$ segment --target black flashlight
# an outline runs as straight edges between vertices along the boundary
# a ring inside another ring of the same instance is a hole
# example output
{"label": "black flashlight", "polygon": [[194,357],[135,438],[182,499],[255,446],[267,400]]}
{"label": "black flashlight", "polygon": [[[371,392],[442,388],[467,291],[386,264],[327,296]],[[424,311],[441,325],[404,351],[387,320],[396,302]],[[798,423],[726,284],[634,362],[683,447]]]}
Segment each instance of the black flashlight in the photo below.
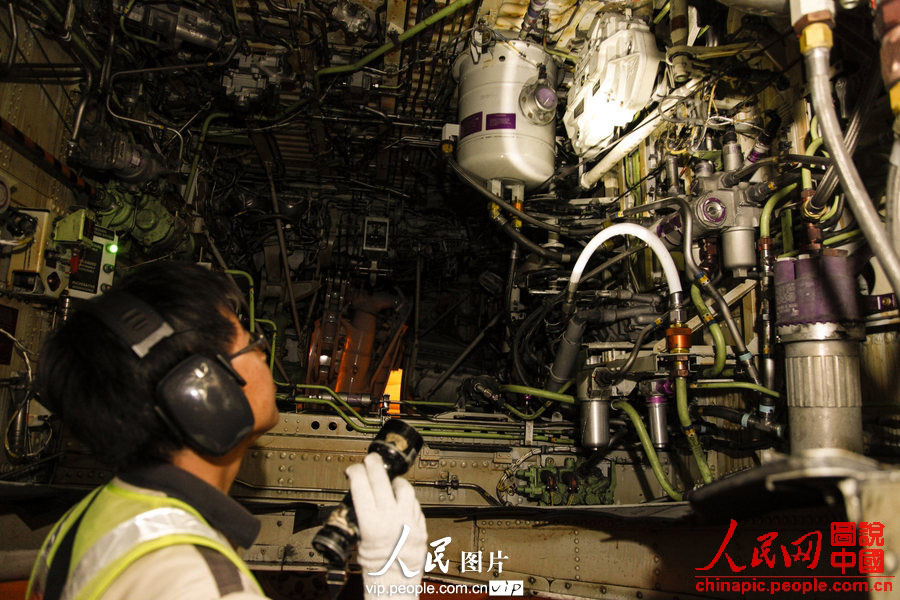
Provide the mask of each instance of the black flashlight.
{"label": "black flashlight", "polygon": [[[325,524],[314,537],[312,544],[317,551],[322,554],[333,568],[342,568],[347,564],[351,552],[359,537],[359,530],[351,496],[348,491],[341,503],[329,516]],[[394,419],[386,422],[370,444],[367,453],[377,453],[381,458],[390,480],[402,475],[412,466],[423,444],[423,438],[414,428],[402,421]]]}

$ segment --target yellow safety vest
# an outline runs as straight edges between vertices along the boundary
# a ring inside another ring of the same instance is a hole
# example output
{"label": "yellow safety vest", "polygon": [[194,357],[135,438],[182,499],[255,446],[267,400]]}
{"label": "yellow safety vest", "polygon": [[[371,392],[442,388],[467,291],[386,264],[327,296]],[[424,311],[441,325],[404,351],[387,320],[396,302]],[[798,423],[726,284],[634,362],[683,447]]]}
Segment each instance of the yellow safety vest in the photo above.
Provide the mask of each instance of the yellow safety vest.
{"label": "yellow safety vest", "polygon": [[110,483],[95,490],[75,506],[56,524],[44,543],[32,571],[26,595],[27,600],[43,600],[50,566],[63,540],[75,522],[82,518],[74,539],[66,582],[60,600],[93,600],[101,597],[112,582],[136,560],[149,553],[168,546],[187,544],[209,547],[224,555],[255,584],[261,596],[261,589],[247,566],[221,534],[210,526],[193,507],[177,499],[135,492]]}

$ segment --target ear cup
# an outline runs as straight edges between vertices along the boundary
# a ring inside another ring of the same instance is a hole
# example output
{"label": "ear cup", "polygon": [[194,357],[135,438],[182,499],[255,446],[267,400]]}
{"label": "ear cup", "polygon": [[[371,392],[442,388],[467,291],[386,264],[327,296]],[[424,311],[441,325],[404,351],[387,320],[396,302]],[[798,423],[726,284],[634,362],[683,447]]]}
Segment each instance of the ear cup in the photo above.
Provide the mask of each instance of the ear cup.
{"label": "ear cup", "polygon": [[183,436],[188,445],[201,452],[220,457],[231,450],[253,430],[254,418],[249,403],[233,375],[215,359],[194,354],[175,366],[157,385],[157,403]]}

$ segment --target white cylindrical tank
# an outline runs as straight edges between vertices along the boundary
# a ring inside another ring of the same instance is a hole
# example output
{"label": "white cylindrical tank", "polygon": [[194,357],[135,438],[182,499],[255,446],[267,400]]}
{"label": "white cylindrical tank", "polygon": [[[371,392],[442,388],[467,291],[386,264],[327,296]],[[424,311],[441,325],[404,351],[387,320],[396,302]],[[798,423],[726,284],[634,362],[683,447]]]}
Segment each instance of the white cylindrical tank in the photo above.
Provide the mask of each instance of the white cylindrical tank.
{"label": "white cylindrical tank", "polygon": [[[546,69],[546,80],[556,84],[557,66],[540,45],[520,40],[499,41],[474,61],[470,52],[459,56],[452,71],[459,82],[459,111],[460,127],[457,161],[464,170],[484,179],[499,179],[524,182],[526,188],[534,188],[552,176],[554,169],[554,146],[555,118],[544,119],[533,109],[544,102],[546,89],[535,91],[533,85],[538,82],[541,65]],[[546,108],[555,112],[555,93],[550,108],[548,99]],[[519,101],[524,92],[530,94],[529,101]]]}

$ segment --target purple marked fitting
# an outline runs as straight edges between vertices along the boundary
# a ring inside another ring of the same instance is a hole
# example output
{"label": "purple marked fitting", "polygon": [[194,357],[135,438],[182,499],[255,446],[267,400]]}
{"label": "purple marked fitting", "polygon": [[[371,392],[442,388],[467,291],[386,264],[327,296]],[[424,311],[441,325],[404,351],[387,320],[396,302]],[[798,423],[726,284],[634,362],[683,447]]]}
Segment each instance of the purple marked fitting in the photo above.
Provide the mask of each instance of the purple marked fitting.
{"label": "purple marked fitting", "polygon": [[718,198],[710,196],[703,200],[700,206],[700,212],[704,220],[709,223],[716,225],[721,224],[726,219],[727,210],[725,206]]}
{"label": "purple marked fitting", "polygon": [[668,395],[671,395],[675,393],[674,384],[672,380],[666,379],[661,383],[660,387],[663,392]]}
{"label": "purple marked fitting", "polygon": [[775,291],[777,322],[778,326],[831,322],[853,322],[862,319],[853,261],[847,256],[827,256],[781,259],[775,263]]}
{"label": "purple marked fitting", "polygon": [[665,396],[657,395],[649,396],[646,400],[647,404],[664,404],[668,401]]}

